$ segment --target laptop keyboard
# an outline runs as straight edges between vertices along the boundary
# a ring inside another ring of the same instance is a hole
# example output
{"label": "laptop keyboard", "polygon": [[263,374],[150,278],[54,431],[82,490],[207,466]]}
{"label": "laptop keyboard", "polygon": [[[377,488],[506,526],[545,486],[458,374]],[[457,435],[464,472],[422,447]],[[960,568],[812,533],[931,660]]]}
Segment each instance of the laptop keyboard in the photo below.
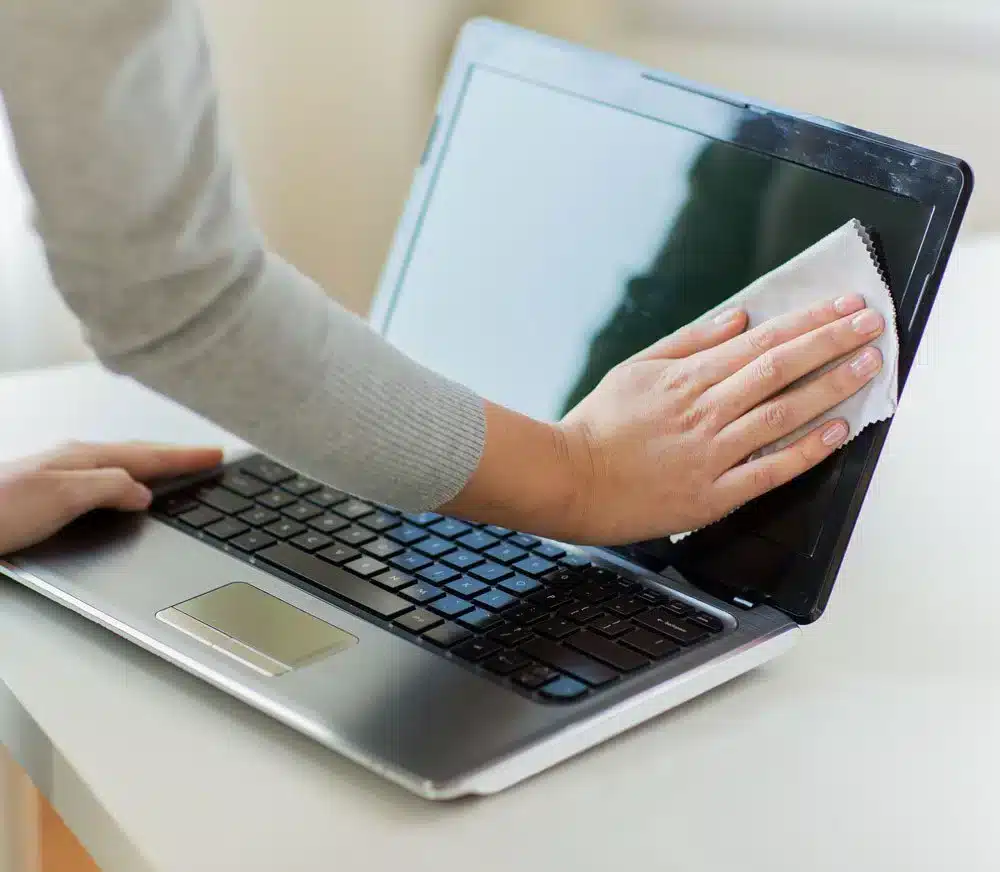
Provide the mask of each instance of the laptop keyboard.
{"label": "laptop keyboard", "polygon": [[152,513],[181,530],[279,577],[284,577],[391,630],[534,698],[561,703],[578,700],[702,643],[725,629],[719,618],[607,568],[596,566],[582,552],[501,527],[468,523],[431,512],[405,514],[319,484],[259,454],[225,468],[215,478],[157,498]]}

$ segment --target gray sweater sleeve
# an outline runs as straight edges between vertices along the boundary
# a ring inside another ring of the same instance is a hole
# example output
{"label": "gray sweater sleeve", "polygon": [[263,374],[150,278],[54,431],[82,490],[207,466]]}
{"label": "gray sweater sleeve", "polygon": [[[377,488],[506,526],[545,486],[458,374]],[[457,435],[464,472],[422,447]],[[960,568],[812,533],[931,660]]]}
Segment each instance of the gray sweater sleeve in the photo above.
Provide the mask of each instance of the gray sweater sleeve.
{"label": "gray sweater sleeve", "polygon": [[265,246],[222,126],[202,19],[192,0],[1,0],[0,5],[0,84],[19,160],[35,203],[36,221],[57,286],[84,325],[93,348],[108,368],[127,374],[201,414],[294,467],[344,489],[410,510],[437,506],[458,493],[476,467],[486,438],[483,402],[475,394],[406,358]]}

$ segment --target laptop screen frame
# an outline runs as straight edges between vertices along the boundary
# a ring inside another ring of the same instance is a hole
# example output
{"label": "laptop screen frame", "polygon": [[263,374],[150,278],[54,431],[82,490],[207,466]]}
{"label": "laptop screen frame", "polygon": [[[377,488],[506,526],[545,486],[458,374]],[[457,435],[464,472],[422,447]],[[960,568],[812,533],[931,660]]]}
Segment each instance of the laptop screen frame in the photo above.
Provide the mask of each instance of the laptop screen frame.
{"label": "laptop screen frame", "polygon": [[[434,119],[369,312],[369,323],[382,334],[387,330],[421,226],[469,80],[476,67],[482,67],[538,85],[602,103],[766,155],[901,195],[930,207],[931,216],[912,271],[897,300],[897,326],[900,334],[899,387],[903,391],[973,187],[972,169],[962,160],[825,119],[796,113],[698,85],[630,61],[585,49],[488,19],[474,19],[463,28],[440,93]],[[744,606],[772,605],[802,624],[818,619],[826,606],[892,420],[868,427],[844,449],[848,456],[830,500],[830,514],[842,520],[839,524],[825,524],[813,557],[800,557],[814,576],[817,557],[827,557],[820,582],[799,596],[776,597],[733,578],[721,580],[684,561],[681,551],[664,540],[612,550],[657,572],[672,567],[709,595]]]}

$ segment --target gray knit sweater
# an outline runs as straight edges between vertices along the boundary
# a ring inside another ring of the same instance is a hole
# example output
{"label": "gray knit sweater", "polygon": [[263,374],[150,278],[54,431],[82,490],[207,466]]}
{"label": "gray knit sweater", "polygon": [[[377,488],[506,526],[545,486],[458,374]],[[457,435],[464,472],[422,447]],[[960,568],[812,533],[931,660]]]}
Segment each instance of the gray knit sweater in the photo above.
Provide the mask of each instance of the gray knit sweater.
{"label": "gray knit sweater", "polygon": [[222,124],[202,19],[193,0],[0,0],[0,86],[20,163],[34,199],[36,220],[57,286],[85,326],[90,343],[104,363],[187,406],[289,464],[344,489],[405,508],[420,509],[445,503],[461,489],[479,461],[486,434],[482,399],[406,358],[265,246]]}

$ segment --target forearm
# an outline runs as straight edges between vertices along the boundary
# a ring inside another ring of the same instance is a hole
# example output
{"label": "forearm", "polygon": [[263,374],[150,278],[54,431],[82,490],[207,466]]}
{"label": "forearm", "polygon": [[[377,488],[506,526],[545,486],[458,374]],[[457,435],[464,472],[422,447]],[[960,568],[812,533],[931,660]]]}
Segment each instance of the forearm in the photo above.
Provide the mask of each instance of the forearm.
{"label": "forearm", "polygon": [[37,223],[57,286],[83,322],[96,353],[112,368],[131,375],[307,473],[366,496],[410,508],[432,507],[452,498],[466,485],[483,449],[485,418],[481,400],[473,393],[426,370],[396,351],[302,275],[265,249],[220,120],[205,38],[196,7],[185,0],[6,0],[0,6],[0,80],[18,154],[36,206]]}

